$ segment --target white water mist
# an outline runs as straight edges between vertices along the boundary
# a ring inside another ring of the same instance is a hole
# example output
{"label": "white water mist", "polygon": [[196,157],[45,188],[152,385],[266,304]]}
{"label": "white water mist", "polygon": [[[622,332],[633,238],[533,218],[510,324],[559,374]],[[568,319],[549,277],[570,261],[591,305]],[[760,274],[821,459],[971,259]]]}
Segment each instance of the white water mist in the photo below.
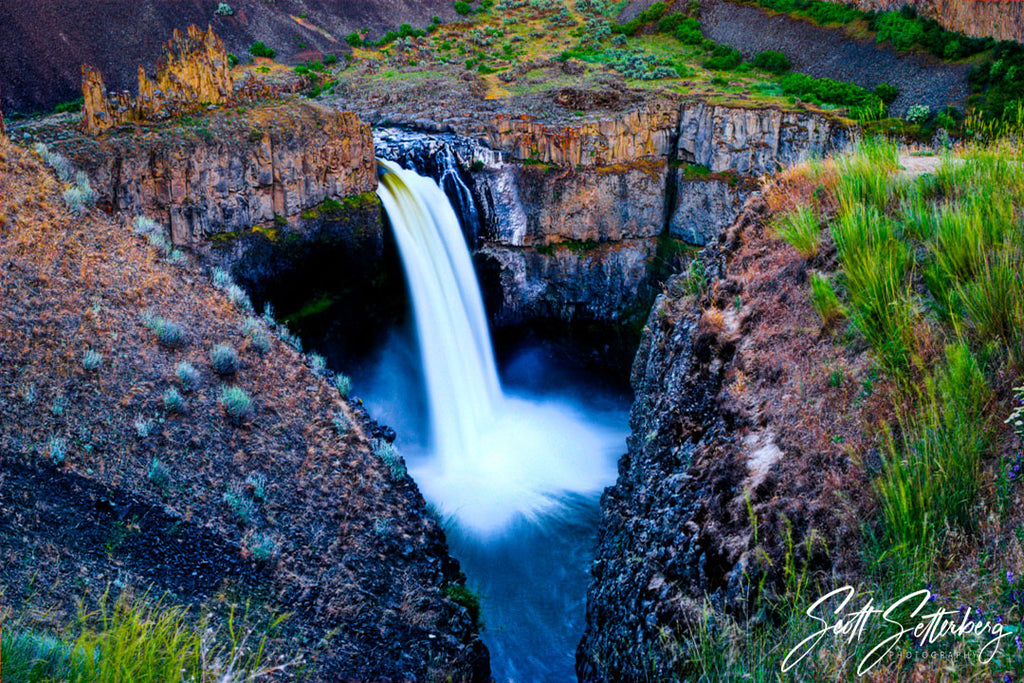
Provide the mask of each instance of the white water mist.
{"label": "white water mist", "polygon": [[563,402],[529,400],[504,394],[500,385],[483,302],[469,252],[452,205],[435,182],[387,161],[380,161],[383,172],[378,192],[392,225],[410,289],[429,404],[432,449],[430,456],[409,464],[425,496],[466,531],[488,536],[520,520],[535,521],[544,515],[558,512],[563,502],[577,495],[594,496],[615,478],[614,457],[623,447],[623,429],[590,421],[581,411]]}

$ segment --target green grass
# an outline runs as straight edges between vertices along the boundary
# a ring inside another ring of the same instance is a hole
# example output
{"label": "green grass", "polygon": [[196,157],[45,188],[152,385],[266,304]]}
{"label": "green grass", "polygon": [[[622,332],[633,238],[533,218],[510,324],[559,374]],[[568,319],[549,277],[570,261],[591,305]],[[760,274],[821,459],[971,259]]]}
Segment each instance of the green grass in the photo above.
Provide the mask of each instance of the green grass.
{"label": "green grass", "polygon": [[823,324],[827,325],[845,315],[845,311],[838,297],[828,276],[819,272],[813,272],[810,277],[811,287],[811,299],[813,307],[822,319]]}
{"label": "green grass", "polygon": [[806,259],[812,259],[817,255],[821,241],[820,222],[817,210],[812,206],[799,206],[793,211],[783,215],[775,224],[776,234],[792,246]]}
{"label": "green grass", "polygon": [[19,628],[17,624],[5,624],[1,656],[4,683],[41,683],[53,681],[72,683],[168,683],[182,681],[210,682],[230,680],[266,680],[281,667],[267,667],[264,661],[265,638],[250,644],[252,633],[238,630],[233,610],[227,621],[227,634],[205,623],[193,623],[186,611],[125,592],[113,602],[105,594],[96,612],[80,614],[72,637],[63,638]]}

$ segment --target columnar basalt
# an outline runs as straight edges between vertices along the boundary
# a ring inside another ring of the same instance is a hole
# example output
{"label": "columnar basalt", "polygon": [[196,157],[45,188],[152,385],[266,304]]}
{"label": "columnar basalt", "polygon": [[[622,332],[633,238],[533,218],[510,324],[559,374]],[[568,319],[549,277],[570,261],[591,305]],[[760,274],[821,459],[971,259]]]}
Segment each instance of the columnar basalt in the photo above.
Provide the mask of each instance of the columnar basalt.
{"label": "columnar basalt", "polygon": [[143,66],[138,67],[138,96],[133,98],[127,91],[108,94],[101,73],[90,66],[82,65],[83,123],[84,130],[92,135],[117,126],[136,121],[158,121],[177,118],[199,111],[211,105],[221,105],[231,102],[245,102],[275,96],[279,91],[268,84],[256,82],[251,74],[236,88],[230,69],[227,52],[223,43],[210,27],[205,32],[191,25],[185,33],[175,30],[158,63],[155,78],[149,79]]}
{"label": "columnar basalt", "polygon": [[101,206],[133,215],[142,214],[163,220],[175,244],[199,246],[222,234],[240,234],[258,226],[291,219],[329,199],[339,199],[373,192],[376,188],[376,165],[370,128],[354,115],[306,103],[268,105],[228,116],[215,113],[194,126],[176,126],[142,138],[107,137],[96,140],[67,139],[55,145],[91,176]]}

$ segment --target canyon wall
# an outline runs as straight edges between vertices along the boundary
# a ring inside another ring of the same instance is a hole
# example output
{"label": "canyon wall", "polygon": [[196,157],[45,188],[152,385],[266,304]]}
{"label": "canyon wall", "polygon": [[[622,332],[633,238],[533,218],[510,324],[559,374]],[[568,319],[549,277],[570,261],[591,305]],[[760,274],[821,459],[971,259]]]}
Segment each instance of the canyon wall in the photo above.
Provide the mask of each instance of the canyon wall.
{"label": "canyon wall", "polygon": [[992,37],[998,40],[1011,40],[1024,43],[1024,4],[1016,0],[843,0],[844,4],[855,6],[866,11],[897,11],[907,4],[916,9],[920,15],[935,19],[945,28],[975,37]]}
{"label": "canyon wall", "polygon": [[[849,502],[859,490],[849,455],[863,438],[863,403],[851,398],[872,364],[864,350],[853,350],[824,334],[807,295],[807,265],[795,251],[769,235],[764,200],[752,197],[738,219],[699,254],[704,278],[675,275],[666,283],[647,319],[630,378],[635,393],[627,454],[620,460],[618,480],[602,497],[603,518],[588,596],[587,626],[576,655],[580,681],[695,680],[705,673],[694,656],[695,635],[705,628],[728,634],[728,623],[770,617],[763,612],[751,613],[787,593],[785,567],[807,577],[808,585],[841,584],[858,562],[860,526]],[[849,391],[829,390],[827,368],[842,367],[851,374]]]}
{"label": "canyon wall", "polygon": [[371,130],[354,115],[310,104],[291,103],[215,113],[206,118],[130,135],[111,135],[96,139],[71,137],[53,144],[89,174],[101,206],[131,215],[143,214],[163,221],[174,244],[200,246],[221,234],[241,234],[258,227],[298,221],[300,214],[330,199],[342,199],[376,190],[376,168]]}
{"label": "canyon wall", "polygon": [[686,245],[701,246],[737,217],[745,200],[754,192],[758,178],[811,154],[823,155],[848,145],[852,134],[843,121],[814,112],[715,105],[660,96],[624,114],[558,124],[539,122],[526,117],[496,117],[481,139],[502,155],[466,173],[478,210],[482,248],[479,256],[488,271],[499,270],[488,304],[499,326],[538,318],[639,328],[656,291],[656,281],[682,264]]}

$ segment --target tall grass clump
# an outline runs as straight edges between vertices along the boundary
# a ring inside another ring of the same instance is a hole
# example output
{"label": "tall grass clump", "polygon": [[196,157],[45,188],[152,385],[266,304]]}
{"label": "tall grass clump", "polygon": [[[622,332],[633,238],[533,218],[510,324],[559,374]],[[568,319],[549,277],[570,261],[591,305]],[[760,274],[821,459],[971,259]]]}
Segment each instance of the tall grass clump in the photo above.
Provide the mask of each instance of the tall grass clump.
{"label": "tall grass clump", "polygon": [[820,220],[817,210],[812,206],[798,206],[794,210],[783,215],[776,223],[775,227],[777,235],[795,248],[805,259],[812,259],[817,255],[820,243]]}
{"label": "tall grass clump", "polygon": [[821,318],[824,326],[843,317],[846,313],[838,297],[828,276],[819,272],[813,272],[810,277],[812,306]]}
{"label": "tall grass clump", "polygon": [[[2,655],[4,681],[65,681],[69,683],[145,683],[245,681],[265,680],[285,667],[264,664],[266,635],[251,643],[255,632],[236,628],[234,611],[228,616],[227,636],[204,621],[193,625],[184,609],[149,601],[147,596],[137,597],[126,591],[113,602],[107,594],[102,597],[97,612],[79,614],[75,640],[65,640],[20,629],[5,628]],[[270,626],[276,629],[280,619]]]}
{"label": "tall grass clump", "polygon": [[979,363],[966,344],[957,343],[946,347],[945,362],[925,384],[915,408],[900,418],[900,436],[890,434],[886,442],[882,475],[876,485],[882,509],[886,552],[881,553],[910,584],[926,576],[940,550],[944,532],[953,527],[971,531],[975,525],[974,509],[979,495],[981,463],[991,438],[987,406],[992,395]]}

